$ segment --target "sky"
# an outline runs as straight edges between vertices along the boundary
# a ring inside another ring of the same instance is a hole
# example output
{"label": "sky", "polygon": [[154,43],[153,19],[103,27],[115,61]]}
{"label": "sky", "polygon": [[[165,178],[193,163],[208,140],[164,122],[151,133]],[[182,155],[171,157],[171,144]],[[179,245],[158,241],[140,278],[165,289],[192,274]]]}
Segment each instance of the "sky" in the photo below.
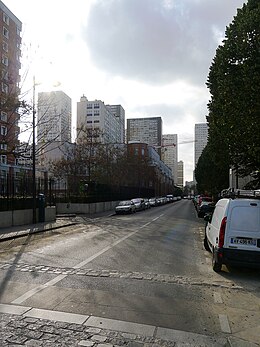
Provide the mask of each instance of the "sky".
{"label": "sky", "polygon": [[37,81],[36,92],[56,90],[53,86],[59,84],[58,89],[64,91],[72,100],[73,137],[76,133],[76,105],[83,93],[89,100],[102,100],[106,104],[121,104],[125,110],[126,118],[162,117],[163,125],[163,134],[178,134],[178,160],[184,161],[184,181],[193,181],[194,159],[194,124],[206,122],[207,106],[210,96],[206,84],[209,68],[215,55],[216,49],[223,40],[226,28],[232,21],[238,10],[247,0],[69,0],[3,0],[4,4],[11,10],[22,23],[22,54],[21,87],[25,98],[32,98],[33,75]]}

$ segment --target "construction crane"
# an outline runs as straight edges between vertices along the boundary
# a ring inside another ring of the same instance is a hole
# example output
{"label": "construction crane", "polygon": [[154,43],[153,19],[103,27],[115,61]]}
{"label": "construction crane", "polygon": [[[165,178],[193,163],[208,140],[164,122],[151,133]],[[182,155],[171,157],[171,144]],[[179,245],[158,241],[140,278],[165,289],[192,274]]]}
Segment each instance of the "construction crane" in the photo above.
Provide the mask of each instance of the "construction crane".
{"label": "construction crane", "polygon": [[[158,145],[151,145],[155,148],[159,148],[170,147],[176,147],[176,144],[174,143],[170,143],[172,144]],[[188,140],[186,141],[178,142],[178,145],[182,144],[186,144],[190,143],[197,142],[197,140]]]}

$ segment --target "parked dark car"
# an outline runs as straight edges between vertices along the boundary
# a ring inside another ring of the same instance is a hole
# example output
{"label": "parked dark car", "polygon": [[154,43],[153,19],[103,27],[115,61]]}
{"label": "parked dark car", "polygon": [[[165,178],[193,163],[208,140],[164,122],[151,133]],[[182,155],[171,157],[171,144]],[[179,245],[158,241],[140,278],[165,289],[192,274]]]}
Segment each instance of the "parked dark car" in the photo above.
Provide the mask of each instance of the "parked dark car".
{"label": "parked dark car", "polygon": [[202,201],[204,202],[201,202],[200,207],[199,205],[197,210],[198,212],[198,217],[201,218],[202,218],[206,215],[204,214],[212,213],[214,211],[215,205],[213,202],[206,201]]}
{"label": "parked dark car", "polygon": [[128,213],[132,213],[136,212],[136,207],[134,203],[130,200],[126,200],[124,201],[120,201],[116,207],[115,208],[115,213],[118,214]]}
{"label": "parked dark car", "polygon": [[150,202],[148,198],[144,198],[145,206],[146,210],[147,209],[151,208]]}

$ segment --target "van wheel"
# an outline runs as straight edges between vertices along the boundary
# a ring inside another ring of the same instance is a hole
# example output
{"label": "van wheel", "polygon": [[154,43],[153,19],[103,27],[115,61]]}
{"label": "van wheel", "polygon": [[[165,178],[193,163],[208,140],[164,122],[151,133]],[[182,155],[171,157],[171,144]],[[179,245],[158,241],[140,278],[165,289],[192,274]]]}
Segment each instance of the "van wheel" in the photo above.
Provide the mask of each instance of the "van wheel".
{"label": "van wheel", "polygon": [[210,252],[211,251],[209,247],[207,237],[205,233],[204,242],[204,247],[206,251]]}
{"label": "van wheel", "polygon": [[213,251],[212,254],[212,267],[215,272],[221,272],[222,266],[223,265],[216,260],[214,249]]}

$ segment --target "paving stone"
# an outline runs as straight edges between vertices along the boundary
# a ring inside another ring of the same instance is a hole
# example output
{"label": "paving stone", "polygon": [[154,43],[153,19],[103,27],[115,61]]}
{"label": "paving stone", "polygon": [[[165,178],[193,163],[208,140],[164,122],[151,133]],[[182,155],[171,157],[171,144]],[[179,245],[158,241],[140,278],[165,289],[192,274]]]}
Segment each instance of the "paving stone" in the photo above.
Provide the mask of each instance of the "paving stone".
{"label": "paving stone", "polygon": [[50,342],[54,342],[57,341],[58,337],[57,335],[48,333],[44,333],[41,338],[42,340],[46,340]]}
{"label": "paving stone", "polygon": [[26,341],[25,346],[32,347],[38,347],[43,345],[43,343],[41,341],[37,340],[28,340],[30,341]]}
{"label": "paving stone", "polygon": [[36,318],[26,317],[22,320],[29,324],[31,324],[36,323],[38,319]]}
{"label": "paving stone", "polygon": [[127,333],[122,333],[121,335],[125,338],[130,339],[136,340],[134,339],[136,339],[136,335],[135,334]]}
{"label": "paving stone", "polygon": [[77,324],[74,324],[72,323],[67,325],[67,329],[75,331],[81,332],[85,330],[85,327],[81,325]]}
{"label": "paving stone", "polygon": [[41,327],[41,331],[47,333],[54,334],[58,331],[57,330],[55,327],[51,326],[50,326],[45,325]]}
{"label": "paving stone", "polygon": [[94,341],[86,340],[81,340],[78,345],[79,346],[91,347],[94,346],[95,342]]}
{"label": "paving stone", "polygon": [[105,342],[107,339],[107,337],[105,336],[98,335],[94,335],[90,338],[94,341],[101,342]]}
{"label": "paving stone", "polygon": [[95,334],[99,334],[101,330],[102,329],[97,328],[87,327],[85,330],[86,332]]}
{"label": "paving stone", "polygon": [[21,345],[24,344],[27,340],[27,338],[22,336],[12,336],[6,339],[6,341],[10,343],[17,344],[15,345],[19,344]]}
{"label": "paving stone", "polygon": [[40,339],[42,337],[43,333],[38,331],[26,329],[23,329],[22,334],[29,339]]}

